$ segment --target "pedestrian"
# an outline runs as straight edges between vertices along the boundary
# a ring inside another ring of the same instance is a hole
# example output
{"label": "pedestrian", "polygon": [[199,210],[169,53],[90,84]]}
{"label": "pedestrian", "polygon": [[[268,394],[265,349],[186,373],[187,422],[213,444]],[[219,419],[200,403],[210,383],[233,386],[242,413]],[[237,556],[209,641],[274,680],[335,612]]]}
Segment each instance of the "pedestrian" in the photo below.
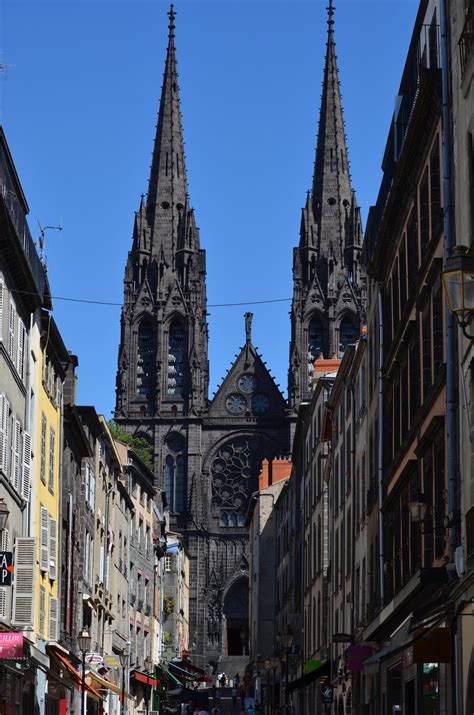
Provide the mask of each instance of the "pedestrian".
{"label": "pedestrian", "polygon": [[232,697],[232,704],[234,710],[235,708],[237,703],[237,699],[238,693],[237,687],[234,686],[232,689],[231,693]]}
{"label": "pedestrian", "polygon": [[245,710],[245,689],[243,685],[242,685],[239,690],[241,702],[241,709],[244,710]]}
{"label": "pedestrian", "polygon": [[240,684],[240,676],[238,672],[235,674],[234,681],[234,685],[238,688]]}
{"label": "pedestrian", "polygon": [[220,677],[219,678],[219,682],[221,687],[224,688],[226,684],[226,680],[227,680],[225,673],[222,673]]}

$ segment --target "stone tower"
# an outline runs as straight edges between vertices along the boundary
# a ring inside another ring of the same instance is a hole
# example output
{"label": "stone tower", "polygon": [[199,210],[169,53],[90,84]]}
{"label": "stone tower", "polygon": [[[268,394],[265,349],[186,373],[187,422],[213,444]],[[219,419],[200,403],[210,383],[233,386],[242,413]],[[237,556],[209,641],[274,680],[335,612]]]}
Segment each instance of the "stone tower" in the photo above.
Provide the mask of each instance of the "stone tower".
{"label": "stone tower", "polygon": [[334,8],[331,0],[328,9],[328,35],[312,188],[307,194],[305,205],[302,211],[299,246],[294,249],[293,266],[294,287],[291,314],[291,331],[288,394],[290,408],[295,413],[301,401],[309,400],[314,360],[322,355],[326,358],[343,353],[346,345],[355,341],[365,320],[366,280],[360,261],[362,234],[360,212],[351,183],[334,34]]}
{"label": "stone tower", "polygon": [[145,438],[152,447],[156,484],[165,489],[170,511],[170,527],[184,534],[190,554],[190,658],[203,668],[211,661],[217,663],[224,654],[245,656],[248,625],[248,537],[244,522],[251,496],[257,488],[262,459],[289,454],[289,423],[286,402],[252,342],[252,314],[245,315],[245,342],[212,400],[208,400],[208,334],[206,320],[206,284],[205,253],[200,247],[199,234],[189,200],[180,109],[175,43],[175,12],[170,6],[169,39],[147,197],[142,196],[134,224],[132,246],[126,264],[117,379],[115,420],[129,433]]}

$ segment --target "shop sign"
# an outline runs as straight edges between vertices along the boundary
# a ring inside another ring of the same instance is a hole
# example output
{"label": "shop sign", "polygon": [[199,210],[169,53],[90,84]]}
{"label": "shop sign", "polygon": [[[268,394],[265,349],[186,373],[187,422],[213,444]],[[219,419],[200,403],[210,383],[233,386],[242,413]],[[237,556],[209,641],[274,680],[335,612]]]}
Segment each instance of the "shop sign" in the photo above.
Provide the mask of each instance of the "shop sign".
{"label": "shop sign", "polygon": [[88,664],[98,664],[102,665],[103,663],[103,657],[100,653],[92,652],[91,653],[87,653],[85,657],[85,662]]}
{"label": "shop sign", "polygon": [[330,685],[323,685],[321,689],[322,699],[322,703],[325,704],[332,704],[333,700],[333,687]]}
{"label": "shop sign", "polygon": [[372,646],[362,645],[351,645],[346,652],[346,665],[347,669],[353,672],[363,672],[363,662],[372,655],[373,651]]}
{"label": "shop sign", "polygon": [[103,663],[105,667],[110,668],[115,668],[120,667],[120,659],[118,655],[106,655],[104,656],[103,657]]}
{"label": "shop sign", "polygon": [[13,563],[13,556],[12,552],[0,551],[0,586],[11,586],[12,581]]}
{"label": "shop sign", "polygon": [[24,653],[23,649],[24,641],[23,633],[13,632],[0,632],[0,659],[10,659],[15,660],[23,657]]}

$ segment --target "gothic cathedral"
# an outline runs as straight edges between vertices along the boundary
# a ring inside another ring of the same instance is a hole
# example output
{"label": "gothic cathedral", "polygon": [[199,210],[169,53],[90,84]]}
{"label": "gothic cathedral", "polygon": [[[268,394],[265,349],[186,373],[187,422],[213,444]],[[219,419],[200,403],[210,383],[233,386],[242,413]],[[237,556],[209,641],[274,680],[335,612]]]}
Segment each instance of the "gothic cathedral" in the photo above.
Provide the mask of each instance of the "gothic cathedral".
{"label": "gothic cathedral", "polygon": [[291,428],[298,405],[310,396],[312,362],[319,356],[342,352],[347,344],[357,339],[364,318],[365,282],[359,264],[362,237],[360,217],[350,179],[334,43],[332,9],[330,4],[328,42],[313,186],[303,210],[300,244],[294,252],[294,292],[292,314],[288,403],[283,397],[252,342],[252,314],[245,314],[245,343],[212,401],[208,397],[208,328],[206,320],[206,260],[189,197],[181,117],[175,45],[175,12],[171,5],[168,47],[147,196],[142,196],[134,222],[132,246],[126,263],[117,378],[115,419],[126,431],[146,439],[153,448],[155,483],[165,490],[170,513],[170,528],[185,535],[191,559],[190,594],[190,649],[194,663],[204,667],[226,655],[245,655],[248,624],[248,539],[244,522],[250,499],[257,489],[262,460],[289,454]]}

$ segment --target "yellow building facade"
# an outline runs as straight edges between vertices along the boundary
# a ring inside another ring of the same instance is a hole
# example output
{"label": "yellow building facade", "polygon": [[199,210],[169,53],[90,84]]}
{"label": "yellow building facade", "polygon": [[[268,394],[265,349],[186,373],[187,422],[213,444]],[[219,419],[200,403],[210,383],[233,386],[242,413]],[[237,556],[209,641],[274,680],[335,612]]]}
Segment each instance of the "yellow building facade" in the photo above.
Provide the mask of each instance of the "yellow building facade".
{"label": "yellow building facade", "polygon": [[59,584],[60,580],[58,536],[60,532],[60,484],[62,429],[62,393],[65,371],[69,356],[53,319],[48,313],[42,314],[40,351],[38,357],[38,373],[41,377],[38,386],[36,410],[36,430],[34,452],[36,456],[34,482],[35,499],[33,503],[34,516],[33,521],[36,542],[35,607],[34,632],[37,640],[48,642],[56,642],[59,637],[60,615]]}

